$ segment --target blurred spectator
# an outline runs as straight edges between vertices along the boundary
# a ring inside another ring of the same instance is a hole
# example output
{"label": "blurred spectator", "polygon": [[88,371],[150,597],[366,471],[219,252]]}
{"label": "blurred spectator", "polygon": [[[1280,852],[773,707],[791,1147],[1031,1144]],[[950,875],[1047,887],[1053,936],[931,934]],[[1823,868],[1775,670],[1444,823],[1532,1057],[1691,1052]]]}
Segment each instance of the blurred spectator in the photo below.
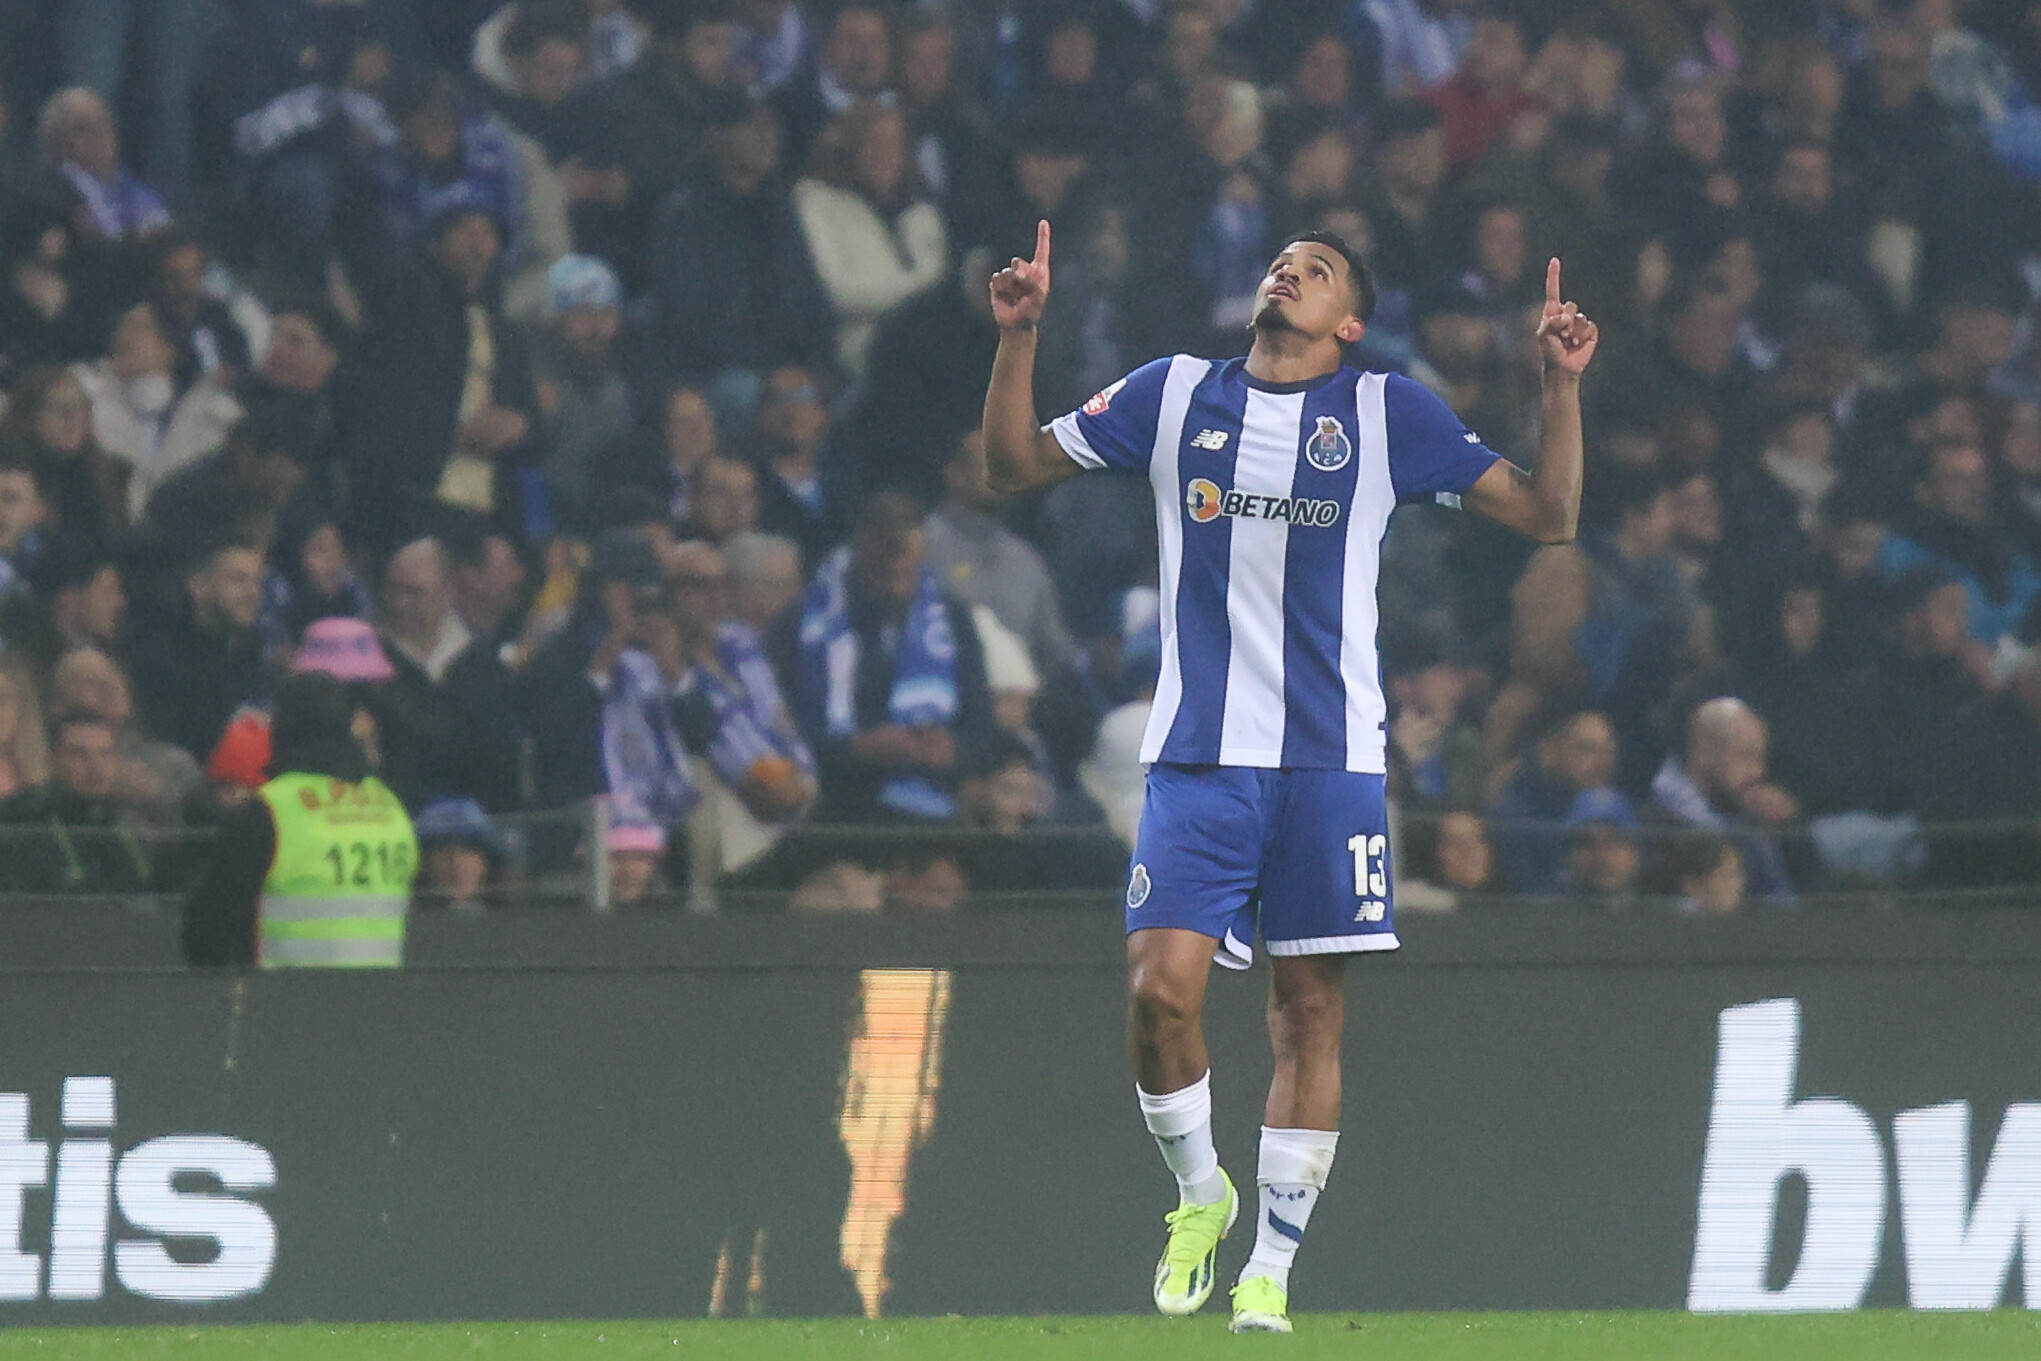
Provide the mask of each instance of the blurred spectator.
{"label": "blurred spectator", "polygon": [[480,521],[466,520],[451,524],[444,538],[455,613],[479,646],[493,653],[517,632],[517,614],[529,579],[525,562],[512,538]]}
{"label": "blurred spectator", "polygon": [[967,604],[984,605],[1024,641],[1037,668],[1047,674],[1068,665],[1075,651],[1041,552],[1005,526],[994,514],[1003,499],[991,492],[985,478],[982,430],[974,430],[965,435],[945,469],[946,497],[928,518],[928,565],[951,594]]}
{"label": "blurred spectator", "polygon": [[53,528],[69,528],[95,537],[126,524],[128,467],[101,447],[94,437],[91,402],[72,371],[59,367],[40,367],[24,372],[14,387],[4,413],[0,413],[0,447],[9,448],[35,471]]}
{"label": "blurred spectator", "polygon": [[956,859],[951,856],[927,852],[896,855],[885,872],[885,904],[888,910],[907,912],[949,912],[961,906],[970,892],[970,885]]}
{"label": "blurred spectator", "polygon": [[378,544],[419,525],[429,498],[487,515],[504,511],[518,524],[519,486],[512,473],[523,462],[538,427],[539,411],[522,337],[503,318],[492,293],[503,238],[488,211],[455,201],[437,213],[426,232],[426,248],[417,265],[384,269],[363,287],[368,309],[355,407],[348,425],[351,476],[359,523]]}
{"label": "blurred spectator", "polygon": [[467,798],[446,798],[427,804],[413,822],[421,853],[417,903],[467,912],[483,911],[492,905],[496,887],[493,882],[500,871],[507,848],[503,834],[479,803]]}
{"label": "blurred spectator", "polygon": [[763,374],[780,364],[822,361],[832,353],[829,305],[810,259],[792,203],[778,177],[782,165],[780,128],[772,110],[733,99],[712,106],[707,136],[709,173],[678,188],[659,210],[651,245],[651,290],[662,356],[673,373],[696,376],[715,374],[728,393],[716,402],[725,414],[747,416]]}
{"label": "blurred spectator", "polygon": [[647,489],[666,509],[666,518],[675,525],[686,521],[691,513],[696,480],[702,467],[721,453],[717,413],[700,386],[688,380],[671,384],[658,408],[657,425],[611,447],[599,475],[606,484],[612,477],[628,485]]}
{"label": "blurred spectator", "polygon": [[635,288],[646,278],[646,234],[656,210],[678,185],[701,176],[707,135],[718,105],[742,88],[733,60],[737,30],[724,6],[713,5],[663,5],[651,14],[656,21],[640,59],[626,63],[571,93],[557,113],[558,137],[547,143],[566,182],[575,235],[581,249],[611,261]]}
{"label": "blurred spectator", "polygon": [[817,376],[812,370],[784,365],[766,375],[760,389],[751,455],[760,473],[758,527],[800,543],[806,560],[813,563],[840,540],[844,492],[840,470],[829,457],[830,417]]}
{"label": "blurred spectator", "polygon": [[[1739,853],[1734,877],[1739,901],[1747,878],[1751,892],[1765,898],[1786,899],[1794,896],[1781,848],[1773,830],[1797,818],[1800,809],[1792,794],[1767,779],[1767,730],[1763,720],[1739,699],[1715,697],[1699,706],[1688,721],[1684,753],[1669,756],[1652,782],[1652,812],[1666,821],[1728,835]],[[1695,875],[1722,874],[1715,887],[1724,891],[1730,875],[1720,857],[1690,871]],[[1679,891],[1685,896],[1689,890],[1681,879]]]}
{"label": "blurred spectator", "polygon": [[2008,526],[2019,547],[2031,561],[2041,562],[2041,403],[2017,400],[2004,409],[1998,449],[1998,466],[2005,490],[2002,504]]}
{"label": "blurred spectator", "polygon": [[1565,863],[1557,890],[1604,907],[1628,906],[1636,897],[1641,863],[1637,820],[1623,796],[1609,789],[1591,789],[1579,793],[1565,820]]}
{"label": "blurred spectator", "polygon": [[730,605],[732,618],[749,626],[762,638],[769,638],[780,628],[804,588],[798,545],[783,537],[755,532],[734,534],[722,547],[730,579]]}
{"label": "blurred spectator", "polygon": [[14,657],[0,655],[0,799],[43,783],[49,776],[49,763],[43,714],[32,670]]}
{"label": "blurred spectator", "polygon": [[1677,838],[1666,847],[1662,875],[1677,898],[1677,910],[1688,915],[1731,916],[1743,906],[1750,884],[1743,852],[1737,842],[1723,835]]}
{"label": "blurred spectator", "polygon": [[1464,808],[1478,805],[1484,798],[1488,781],[1482,732],[1465,717],[1473,681],[1468,668],[1435,661],[1429,665],[1401,668],[1389,676],[1390,693],[1396,707],[1391,725],[1390,796],[1404,810]]}
{"label": "blurred spectator", "polygon": [[1781,588],[1765,591],[1748,605],[1749,624],[1739,634],[1734,689],[1765,721],[1771,734],[1769,765],[1781,783],[1798,794],[1804,812],[1813,817],[1861,806],[1863,741],[1848,689],[1849,659],[1837,642],[1832,603],[1835,588],[1811,565],[1791,576]]}
{"label": "blurred spectator", "polygon": [[1484,891],[1494,888],[1495,855],[1486,824],[1478,814],[1460,811],[1441,814],[1436,822],[1431,852],[1431,874],[1421,876],[1455,893]]}
{"label": "blurred spectator", "polygon": [[40,671],[46,673],[64,652],[76,646],[111,647],[120,635],[129,604],[121,575],[110,554],[88,536],[72,533],[53,536],[31,565],[26,577],[30,590],[0,597],[0,628],[10,649],[17,649],[32,658]]}
{"label": "blurred spectator", "polygon": [[668,839],[664,827],[653,823],[628,821],[610,827],[605,837],[604,853],[607,857],[611,906],[641,906],[664,890],[659,869],[666,853]]}
{"label": "blurred spectator", "polygon": [[248,338],[225,301],[213,294],[210,276],[214,263],[209,248],[201,239],[181,229],[171,229],[151,242],[154,271],[149,297],[162,330],[176,351],[174,382],[180,396],[201,379],[217,375],[223,386],[229,386],[252,369]]}
{"label": "blurred spectator", "polygon": [[1375,260],[1384,287],[1413,292],[1428,290],[1447,275],[1448,265],[1436,222],[1448,170],[1445,131],[1436,107],[1416,101],[1390,103],[1377,115],[1371,173],[1360,203],[1374,232]]}
{"label": "blurred spectator", "polygon": [[[903,490],[930,502],[942,495],[942,469],[954,451],[956,439],[982,419],[982,375],[988,372],[999,335],[992,319],[988,282],[993,270],[992,252],[982,248],[968,253],[948,285],[935,287],[906,302],[882,320],[873,339],[867,379],[849,394],[850,408],[840,432],[842,463],[853,466],[868,485]],[[1052,379],[1038,372],[1038,390],[1045,392]],[[1059,255],[1057,268],[1069,274]]]}
{"label": "blurred spectator", "polygon": [[48,515],[34,472],[25,462],[0,461],[0,598],[12,590],[27,590],[23,574],[42,549],[42,528]]}
{"label": "blurred spectator", "polygon": [[605,262],[590,256],[572,255],[557,260],[548,271],[545,319],[533,339],[534,377],[547,450],[541,467],[555,518],[579,524],[590,493],[590,479],[599,455],[631,435],[634,415],[631,394],[624,377],[618,348],[622,294],[616,274]]}
{"label": "blurred spectator", "polygon": [[1494,801],[1493,815],[1506,824],[1497,837],[1500,867],[1510,887],[1522,892],[1547,893],[1558,891],[1566,848],[1554,830],[1590,792],[1609,805],[1628,809],[1628,801],[1611,787],[1618,769],[1618,742],[1607,716],[1591,709],[1557,714],[1536,733],[1528,754]]}
{"label": "blurred spectator", "polygon": [[885,880],[879,873],[847,860],[833,863],[807,876],[794,890],[788,900],[789,911],[797,912],[848,912],[877,913],[885,906]]}
{"label": "blurred spectator", "polygon": [[959,79],[960,34],[952,18],[939,12],[909,12],[900,44],[900,93],[904,112],[908,115],[913,166],[932,199],[943,207],[946,219],[954,225],[973,197],[983,192],[991,168],[992,132],[984,111],[966,94]]}
{"label": "blurred spectator", "polygon": [[[631,816],[675,823],[694,805],[699,793],[685,772],[685,750],[672,722],[671,690],[679,678],[675,630],[665,615],[663,574],[659,558],[646,537],[628,529],[612,528],[597,540],[570,618],[558,634],[544,645],[517,679],[516,703],[533,746],[537,800],[541,807],[557,807],[604,793],[614,796]],[[646,648],[657,634],[666,637],[673,674],[667,678]]]}
{"label": "blurred spectator", "polygon": [[759,474],[752,465],[729,458],[715,457],[705,462],[699,470],[690,504],[690,515],[679,531],[693,537],[699,537],[719,546],[738,533],[758,530],[760,514]]}
{"label": "blurred spectator", "polygon": [[816,142],[807,175],[794,185],[791,198],[824,294],[837,320],[835,356],[842,369],[853,376],[862,375],[878,318],[899,303],[941,281],[948,265],[948,241],[942,215],[928,200],[913,158],[907,117],[896,108],[867,104],[852,107],[833,118]]}
{"label": "blurred spectator", "polygon": [[1609,717],[1626,756],[1616,782],[1634,788],[1656,746],[1655,711],[1682,664],[1698,647],[1699,604],[1670,551],[1674,503],[1670,489],[1653,474],[1603,472],[1579,544],[1540,549],[1511,592],[1516,614],[1512,623],[1511,678],[1490,712],[1490,755],[1508,752],[1521,717],[1567,695],[1580,693]]}
{"label": "blurred spectator", "polygon": [[101,320],[88,294],[71,277],[77,263],[70,236],[60,213],[54,207],[29,199],[10,205],[0,200],[0,295],[0,376],[38,365],[61,363],[91,355],[99,341]]}
{"label": "blurred spectator", "polygon": [[303,410],[265,403],[247,414],[228,431],[222,449],[184,467],[152,489],[145,508],[144,526],[159,542],[173,546],[186,543],[205,526],[280,514],[308,478]]}
{"label": "blurred spectator", "polygon": [[50,780],[0,800],[0,837],[5,837],[6,853],[0,856],[0,888],[17,893],[53,893],[114,894],[147,892],[156,886],[156,866],[129,819],[114,798],[119,766],[114,730],[104,719],[92,714],[71,714],[58,717],[50,726]]}
{"label": "blurred spectator", "polygon": [[1936,884],[1953,887],[2029,885],[2041,880],[2041,646],[2025,646],[2005,689],[1996,696],[1978,699],[1956,713],[1944,732],[1946,751],[1928,767],[1919,792],[1923,813],[1933,819],[1999,819],[1994,826],[1966,832],[1946,832],[1930,842],[1930,871]]}
{"label": "blurred spectator", "polygon": [[[73,372],[92,407],[92,430],[101,446],[128,466],[131,500],[146,500],[147,489],[161,480],[167,470],[159,466],[159,456],[178,396],[174,376],[177,355],[154,309],[139,304],[125,312],[116,324],[108,354],[99,363],[73,365]],[[132,490],[136,481],[145,484],[141,491]]]}
{"label": "blurred spectator", "polygon": [[1479,160],[1492,144],[1536,103],[1523,84],[1530,60],[1522,22],[1506,8],[1495,6],[1477,9],[1455,73],[1426,90],[1426,98],[1440,110],[1446,135],[1446,153],[1449,166],[1457,171]]}
{"label": "blurred spectator", "polygon": [[88,88],[73,86],[52,96],[42,109],[37,126],[37,142],[43,164],[62,177],[77,201],[75,220],[82,231],[104,241],[120,241],[161,231],[170,225],[169,213],[157,191],[134,176],[122,162],[120,132],[105,100]]}
{"label": "blurred spectator", "polygon": [[1055,791],[1041,773],[1028,746],[1010,734],[1003,733],[994,740],[979,772],[966,776],[959,788],[959,800],[971,824],[999,836],[1015,836],[1043,822],[1054,802]]}
{"label": "blurred spectator", "polygon": [[826,815],[838,821],[867,821],[888,816],[938,821],[953,815],[955,781],[988,742],[993,721],[982,656],[967,608],[946,596],[925,563],[926,535],[916,506],[895,492],[874,496],[861,513],[850,544],[823,562],[805,597],[800,623],[800,710],[803,726],[821,759]]}
{"label": "blurred spectator", "polygon": [[1963,584],[1933,566],[1912,567],[1891,588],[1889,609],[1897,626],[1882,652],[1860,669],[1839,699],[1858,735],[1851,745],[1859,772],[1850,806],[1887,814],[1905,811],[1918,801],[1922,776],[1946,757],[1946,726],[1951,716],[1983,699],[1991,665],[1989,652],[1969,636],[1970,605]]}
{"label": "blurred spectator", "polygon": [[1970,442],[1936,444],[1920,457],[1911,488],[1911,504],[1897,518],[1880,551],[1877,565],[1888,577],[1919,565],[1933,565],[1957,577],[1969,597],[1969,628],[1973,637],[1990,646],[2015,630],[2041,591],[2041,569],[2010,537],[1996,513],[1991,465],[1982,449]]}
{"label": "blurred spectator", "polygon": [[[700,755],[723,787],[733,794],[748,817],[768,827],[791,820],[812,804],[817,792],[815,760],[798,732],[755,630],[730,616],[730,579],[723,554],[707,543],[689,543],[676,550],[667,581],[676,657],[668,664],[680,670],[672,692],[677,726],[690,750]],[[772,838],[765,832],[741,854],[726,834],[723,864],[729,868],[760,853]]]}
{"label": "blurred spectator", "polygon": [[62,714],[95,714],[115,732],[117,768],[110,798],[119,807],[154,825],[180,824],[203,788],[205,778],[193,753],[150,736],[136,720],[135,704],[127,678],[110,654],[95,648],[79,648],[70,652],[56,665],[51,682],[52,711]]}
{"label": "blurred spectator", "polygon": [[812,75],[796,76],[774,98],[786,130],[789,161],[803,164],[828,121],[864,100],[891,107],[898,101],[892,87],[894,57],[892,36],[887,10],[869,0],[851,0],[834,11],[821,34]]}
{"label": "blurred spectator", "polygon": [[1459,66],[1470,41],[1472,29],[1471,6],[1456,0],[1363,0],[1357,8],[1362,22],[1370,28],[1374,48],[1380,55],[1382,88],[1392,96],[1405,96],[1449,78]]}
{"label": "blurred spectator", "polygon": [[300,501],[292,504],[280,518],[264,588],[263,627],[266,643],[272,651],[295,644],[313,622],[330,617],[370,618],[374,610],[371,590],[355,571],[338,519],[321,507]]}
{"label": "blurred spectator", "polygon": [[489,647],[479,642],[456,611],[447,550],[435,539],[420,539],[393,554],[384,572],[381,625],[383,640],[396,674],[377,713],[384,779],[409,808],[435,798],[466,796],[495,812],[518,806],[520,729],[510,703],[510,677]]}
{"label": "blurred spectator", "polygon": [[202,552],[181,569],[178,594],[167,611],[142,615],[125,649],[125,659],[135,684],[135,697],[148,730],[201,760],[211,752],[232,714],[256,692],[260,678],[261,642],[256,626],[262,605],[262,554],[240,543],[226,543]]}
{"label": "blurred spectator", "polygon": [[1694,256],[1704,242],[1721,238],[1733,214],[1745,206],[1745,188],[1730,162],[1728,128],[1719,80],[1713,74],[1683,73],[1673,75],[1659,91],[1655,134],[1649,143],[1617,166],[1619,195],[1647,230],[1671,242],[1675,255]]}

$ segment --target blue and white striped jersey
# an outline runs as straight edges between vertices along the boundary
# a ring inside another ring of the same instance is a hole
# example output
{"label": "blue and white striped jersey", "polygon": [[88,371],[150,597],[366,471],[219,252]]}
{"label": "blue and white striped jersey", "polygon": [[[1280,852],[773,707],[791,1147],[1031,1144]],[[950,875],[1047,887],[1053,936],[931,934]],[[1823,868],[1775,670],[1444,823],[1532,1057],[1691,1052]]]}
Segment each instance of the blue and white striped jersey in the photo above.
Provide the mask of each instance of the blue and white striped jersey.
{"label": "blue and white striped jersey", "polygon": [[1386,772],[1385,708],[1378,652],[1377,581],[1381,540],[1397,503],[1438,500],[1453,505],[1498,458],[1433,393],[1409,379],[1345,368],[1309,382],[1277,385],[1253,379],[1240,358],[1221,363],[1180,354],[1145,365],[1048,427],[1068,455],[1083,467],[1145,474],[1155,491],[1160,550],[1162,666],[1141,756],[1145,762]]}

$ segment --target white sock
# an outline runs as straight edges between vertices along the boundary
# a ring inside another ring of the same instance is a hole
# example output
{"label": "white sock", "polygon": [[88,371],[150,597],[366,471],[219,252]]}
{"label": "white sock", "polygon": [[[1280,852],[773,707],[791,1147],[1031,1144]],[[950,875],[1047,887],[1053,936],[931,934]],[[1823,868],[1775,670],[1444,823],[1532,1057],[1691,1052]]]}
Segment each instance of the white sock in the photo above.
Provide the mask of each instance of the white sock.
{"label": "white sock", "polygon": [[1188,1087],[1158,1097],[1136,1087],[1137,1096],[1145,1121],[1178,1185],[1182,1202],[1194,1204],[1215,1204],[1224,1198],[1225,1186],[1211,1132],[1211,1105],[1209,1071]]}
{"label": "white sock", "polygon": [[1289,1271],[1316,1203],[1328,1177],[1339,1135],[1337,1131],[1262,1127],[1257,1175],[1260,1209],[1255,1244],[1240,1277],[1267,1276],[1287,1292]]}

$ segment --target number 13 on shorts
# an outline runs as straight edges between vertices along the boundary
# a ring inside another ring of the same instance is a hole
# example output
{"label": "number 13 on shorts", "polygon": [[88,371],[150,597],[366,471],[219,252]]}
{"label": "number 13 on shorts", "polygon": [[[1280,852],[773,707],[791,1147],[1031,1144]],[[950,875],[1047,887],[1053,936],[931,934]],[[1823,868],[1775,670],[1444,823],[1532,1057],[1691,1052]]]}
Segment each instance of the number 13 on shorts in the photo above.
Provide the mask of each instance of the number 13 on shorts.
{"label": "number 13 on shorts", "polygon": [[1355,895],[1362,900],[1355,921],[1380,921],[1384,918],[1388,891],[1387,838],[1380,834],[1359,833],[1349,839],[1346,845],[1353,857]]}

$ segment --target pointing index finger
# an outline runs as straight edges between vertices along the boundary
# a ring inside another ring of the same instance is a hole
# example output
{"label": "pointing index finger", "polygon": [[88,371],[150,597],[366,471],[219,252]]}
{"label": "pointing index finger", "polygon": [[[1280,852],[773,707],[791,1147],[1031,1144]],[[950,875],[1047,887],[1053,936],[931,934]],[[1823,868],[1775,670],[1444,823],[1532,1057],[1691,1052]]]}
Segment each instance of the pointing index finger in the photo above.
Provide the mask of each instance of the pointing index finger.
{"label": "pointing index finger", "polygon": [[1040,219],[1038,223],[1036,247],[1032,264],[1038,269],[1046,270],[1049,266],[1051,254],[1051,228],[1047,219]]}
{"label": "pointing index finger", "polygon": [[1558,307],[1562,302],[1560,284],[1561,264],[1557,256],[1549,260],[1546,281],[1546,302],[1548,307]]}

